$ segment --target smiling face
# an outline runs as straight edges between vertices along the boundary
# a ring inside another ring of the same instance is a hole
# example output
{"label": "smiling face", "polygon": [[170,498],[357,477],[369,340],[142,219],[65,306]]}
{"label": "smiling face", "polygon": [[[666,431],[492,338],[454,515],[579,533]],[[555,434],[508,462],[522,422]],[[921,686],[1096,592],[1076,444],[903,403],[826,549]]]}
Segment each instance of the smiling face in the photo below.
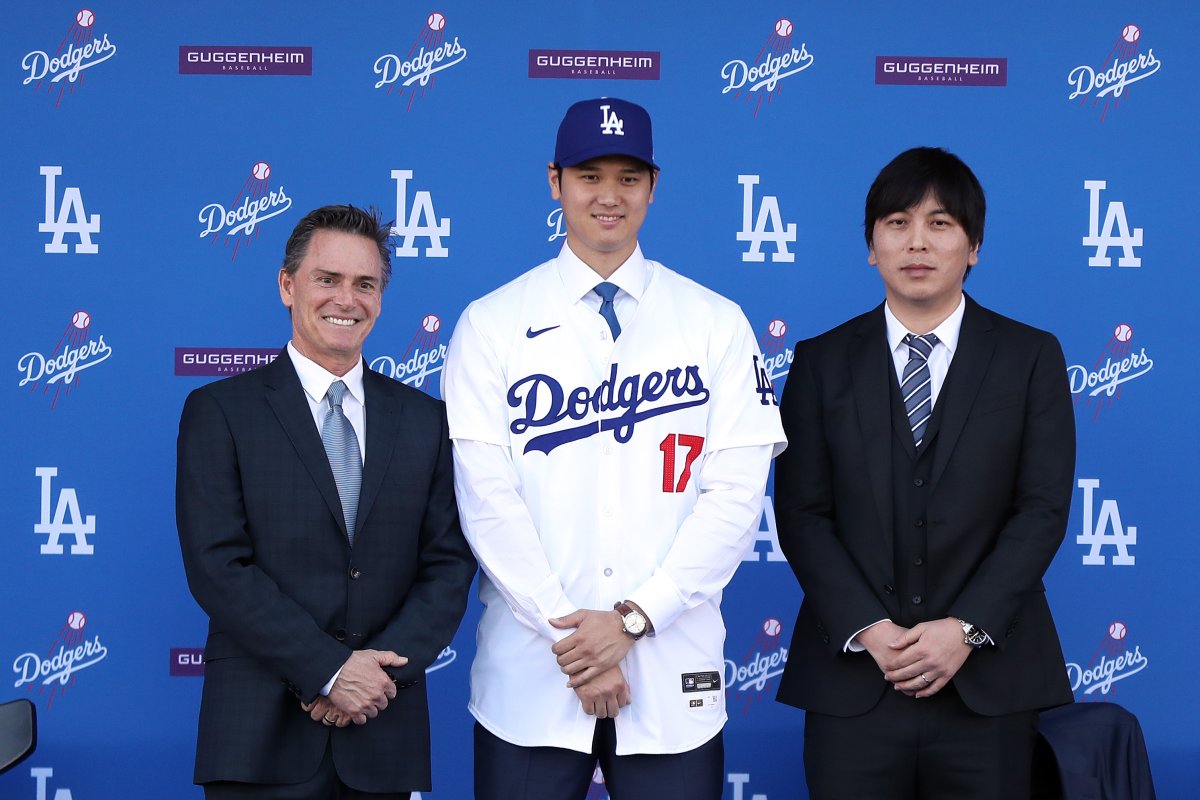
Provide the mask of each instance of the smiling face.
{"label": "smiling face", "polygon": [[903,321],[906,316],[923,320],[934,320],[935,325],[950,314],[959,303],[966,271],[978,261],[978,243],[972,245],[962,225],[944,209],[938,198],[931,193],[915,206],[883,216],[875,221],[869,248],[869,263],[877,267],[885,285],[889,307]]}
{"label": "smiling face", "polygon": [[654,177],[648,165],[636,159],[623,156],[606,156],[561,169],[561,175],[552,163],[548,169],[552,198],[561,202],[568,243],[573,253],[604,278],[609,277],[632,253],[637,245],[638,234],[654,195]]}
{"label": "smiling face", "polygon": [[365,236],[321,228],[313,234],[304,257],[294,275],[281,270],[279,276],[280,299],[290,310],[293,325],[292,344],[304,355],[335,375],[345,375],[361,357],[362,346],[381,310],[382,280],[379,251],[376,242]]}

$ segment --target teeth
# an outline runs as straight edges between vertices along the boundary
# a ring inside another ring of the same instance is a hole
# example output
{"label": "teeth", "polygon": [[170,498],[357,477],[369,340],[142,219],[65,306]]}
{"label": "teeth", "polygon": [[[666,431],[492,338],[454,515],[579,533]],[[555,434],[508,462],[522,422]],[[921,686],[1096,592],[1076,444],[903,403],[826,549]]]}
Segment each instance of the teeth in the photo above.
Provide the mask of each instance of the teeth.
{"label": "teeth", "polygon": [[617,216],[595,215],[598,220],[609,222],[607,221],[615,221],[621,218]]}
{"label": "teeth", "polygon": [[342,326],[353,326],[358,321],[351,319],[347,319],[332,317],[324,317],[324,320],[332,324]]}

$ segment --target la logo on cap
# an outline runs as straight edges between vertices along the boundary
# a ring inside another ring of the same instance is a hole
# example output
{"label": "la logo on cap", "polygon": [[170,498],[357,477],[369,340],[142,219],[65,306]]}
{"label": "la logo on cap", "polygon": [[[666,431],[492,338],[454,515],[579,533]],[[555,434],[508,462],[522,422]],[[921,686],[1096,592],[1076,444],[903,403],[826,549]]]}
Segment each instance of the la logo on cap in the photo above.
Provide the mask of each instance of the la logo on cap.
{"label": "la logo on cap", "polygon": [[601,130],[604,135],[618,135],[623,136],[623,122],[617,115],[615,111],[610,111],[610,105],[602,105],[600,108],[602,112],[602,117]]}

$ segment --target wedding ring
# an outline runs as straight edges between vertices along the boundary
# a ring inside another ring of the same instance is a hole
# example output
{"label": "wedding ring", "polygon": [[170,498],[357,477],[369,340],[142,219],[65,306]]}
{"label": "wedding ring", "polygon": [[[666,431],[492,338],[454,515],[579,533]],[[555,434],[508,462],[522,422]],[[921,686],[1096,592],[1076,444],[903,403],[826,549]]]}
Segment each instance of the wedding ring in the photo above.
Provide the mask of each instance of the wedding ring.
{"label": "wedding ring", "polygon": [[919,677],[924,681],[926,685],[928,685],[932,683],[932,681],[926,677],[926,676],[923,672]]}

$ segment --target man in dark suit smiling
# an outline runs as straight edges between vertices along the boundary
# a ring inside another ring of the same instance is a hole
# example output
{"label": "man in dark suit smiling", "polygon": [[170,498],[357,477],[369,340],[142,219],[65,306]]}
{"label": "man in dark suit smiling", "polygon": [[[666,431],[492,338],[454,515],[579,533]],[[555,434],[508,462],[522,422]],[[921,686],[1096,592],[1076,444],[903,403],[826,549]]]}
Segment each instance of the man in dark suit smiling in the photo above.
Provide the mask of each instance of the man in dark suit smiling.
{"label": "man in dark suit smiling", "polygon": [[882,170],[867,194],[865,224],[869,258],[884,282],[886,303],[814,339],[798,343],[781,410],[790,446],[777,462],[776,501],[781,544],[805,593],[778,699],[806,710],[805,767],[812,798],[1027,798],[1037,710],[1071,701],[1063,658],[1041,580],[1065,534],[1074,468],[1074,418],[1061,348],[1053,336],[979,307],[961,288],[984,240],[984,192],[968,166],[942,149],[917,148],[901,154]]}
{"label": "man in dark suit smiling", "polygon": [[273,364],[193,391],[183,409],[178,443],[177,524],[191,592],[210,618],[195,774],[209,798],[407,798],[412,790],[430,789],[428,713],[423,671],[449,643],[461,618],[475,564],[458,524],[444,406],[438,401],[365,368],[361,348],[377,317],[390,271],[387,226],[376,216],[350,206],[326,206],[303,218],[289,238],[279,279],[280,298],[290,312],[293,338]]}

